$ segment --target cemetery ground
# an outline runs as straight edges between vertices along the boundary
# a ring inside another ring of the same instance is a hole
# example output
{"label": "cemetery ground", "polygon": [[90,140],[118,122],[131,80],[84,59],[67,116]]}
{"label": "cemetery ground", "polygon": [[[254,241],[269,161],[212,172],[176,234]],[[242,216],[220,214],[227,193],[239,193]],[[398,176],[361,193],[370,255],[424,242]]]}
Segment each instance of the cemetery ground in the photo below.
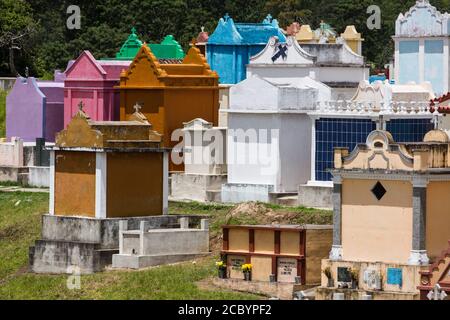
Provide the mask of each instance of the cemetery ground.
{"label": "cemetery ground", "polygon": [[67,275],[36,275],[28,272],[28,248],[40,235],[41,214],[48,210],[48,193],[0,192],[0,299],[115,299],[156,300],[231,299],[265,299],[265,297],[222,290],[203,284],[216,275],[215,261],[218,259],[221,241],[221,226],[228,223],[237,224],[285,223],[298,224],[307,223],[330,224],[332,220],[332,212],[300,208],[291,208],[254,203],[248,203],[235,206],[209,204],[170,202],[170,214],[210,214],[211,240],[212,255],[192,262],[151,268],[140,271],[119,271],[111,270],[81,277],[81,287],[78,291],[67,289]]}

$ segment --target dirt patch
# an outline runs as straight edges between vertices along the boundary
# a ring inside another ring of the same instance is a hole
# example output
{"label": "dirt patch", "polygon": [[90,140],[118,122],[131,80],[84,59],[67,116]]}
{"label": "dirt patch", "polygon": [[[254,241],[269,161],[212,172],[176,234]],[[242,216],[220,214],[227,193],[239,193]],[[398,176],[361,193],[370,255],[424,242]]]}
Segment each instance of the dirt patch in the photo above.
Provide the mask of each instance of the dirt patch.
{"label": "dirt patch", "polygon": [[252,225],[257,224],[271,225],[288,224],[303,224],[302,219],[304,213],[300,212],[276,211],[267,207],[264,204],[252,202],[240,204],[234,208],[226,215],[226,224],[235,224],[239,222],[238,224],[248,224]]}
{"label": "dirt patch", "polygon": [[9,240],[17,240],[21,239],[22,236],[27,233],[27,227],[19,224],[14,224],[16,225],[11,225],[4,228],[0,230],[0,241]]}

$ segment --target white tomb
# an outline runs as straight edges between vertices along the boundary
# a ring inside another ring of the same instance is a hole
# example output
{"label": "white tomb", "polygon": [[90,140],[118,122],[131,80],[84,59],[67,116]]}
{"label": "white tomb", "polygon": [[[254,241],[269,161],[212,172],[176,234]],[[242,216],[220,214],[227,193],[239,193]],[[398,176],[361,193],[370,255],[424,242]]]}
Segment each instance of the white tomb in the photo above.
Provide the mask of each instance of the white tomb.
{"label": "white tomb", "polygon": [[286,43],[280,42],[277,37],[272,37],[269,41],[264,50],[250,59],[250,63],[247,67],[247,78],[257,75],[272,82],[281,84],[288,83],[300,77],[304,77],[310,75],[313,71],[315,74],[315,79],[331,87],[333,100],[348,100],[353,96],[360,81],[368,79],[369,75],[369,70],[366,65],[363,56],[357,54],[343,41],[333,44],[322,44],[318,43],[308,44],[299,44],[294,37],[288,37]]}
{"label": "white tomb", "polygon": [[227,176],[226,153],[226,128],[222,127],[213,127],[213,124],[202,119],[198,118],[184,124],[183,135],[183,143],[185,171],[181,173],[173,173],[171,176],[171,198],[175,200],[191,200],[203,202],[220,202],[221,188],[222,184],[226,182]]}
{"label": "white tomb", "polygon": [[312,122],[307,113],[316,108],[318,104],[328,101],[331,97],[331,88],[309,77],[298,78],[282,83],[276,83],[258,76],[253,76],[230,88],[230,107],[228,113],[227,161],[228,167],[228,183],[222,186],[222,202],[237,203],[247,201],[257,201],[270,202],[273,196],[292,193],[296,195],[298,185],[310,181],[311,152],[311,132]]}
{"label": "white tomb", "polygon": [[403,84],[413,81],[417,83],[427,81],[431,82],[434,92],[438,95],[444,94],[450,91],[450,87],[449,83],[450,77],[449,71],[450,17],[449,13],[441,13],[427,0],[418,0],[414,6],[409,9],[406,13],[400,13],[396,21],[393,39],[395,43],[395,68],[394,75],[396,83]]}

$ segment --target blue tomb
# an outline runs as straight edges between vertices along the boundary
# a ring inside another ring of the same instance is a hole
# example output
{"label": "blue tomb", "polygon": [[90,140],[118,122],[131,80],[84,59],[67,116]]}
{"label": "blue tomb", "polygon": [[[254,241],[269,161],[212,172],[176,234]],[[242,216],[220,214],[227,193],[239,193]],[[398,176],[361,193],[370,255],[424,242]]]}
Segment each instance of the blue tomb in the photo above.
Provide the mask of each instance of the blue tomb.
{"label": "blue tomb", "polygon": [[274,36],[277,36],[281,42],[286,42],[286,38],[279,26],[278,21],[269,15],[266,18],[262,23],[236,23],[227,15],[220,19],[217,27],[214,32],[209,38],[206,46],[207,58],[208,62],[213,70],[219,74],[221,84],[236,84],[246,79],[246,65],[249,64],[250,58],[263,50],[266,46],[269,39]]}

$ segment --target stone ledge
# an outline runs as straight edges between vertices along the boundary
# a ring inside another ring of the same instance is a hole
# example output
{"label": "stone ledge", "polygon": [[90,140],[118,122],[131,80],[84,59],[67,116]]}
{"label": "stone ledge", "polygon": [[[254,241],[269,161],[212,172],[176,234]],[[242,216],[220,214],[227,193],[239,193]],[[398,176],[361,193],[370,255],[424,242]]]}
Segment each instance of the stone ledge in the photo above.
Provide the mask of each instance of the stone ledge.
{"label": "stone ledge", "polygon": [[374,291],[368,290],[331,288],[323,287],[318,287],[316,290],[316,295],[315,300],[333,300],[333,293],[344,293],[345,300],[363,300],[361,295],[371,294],[374,300],[419,300],[420,296],[419,293],[408,293],[385,291]]}
{"label": "stone ledge", "polygon": [[293,300],[295,292],[302,291],[311,288],[315,286],[309,286],[301,285],[290,283],[274,283],[258,281],[246,281],[238,279],[225,279],[213,278],[212,281],[213,285],[225,289],[241,292],[252,293],[269,297],[276,297],[282,300]]}
{"label": "stone ledge", "polygon": [[210,255],[210,253],[201,253],[197,254],[185,254],[153,255],[141,256],[125,255],[117,254],[113,255],[112,260],[112,268],[117,269],[142,269],[154,266],[172,264],[192,260]]}

